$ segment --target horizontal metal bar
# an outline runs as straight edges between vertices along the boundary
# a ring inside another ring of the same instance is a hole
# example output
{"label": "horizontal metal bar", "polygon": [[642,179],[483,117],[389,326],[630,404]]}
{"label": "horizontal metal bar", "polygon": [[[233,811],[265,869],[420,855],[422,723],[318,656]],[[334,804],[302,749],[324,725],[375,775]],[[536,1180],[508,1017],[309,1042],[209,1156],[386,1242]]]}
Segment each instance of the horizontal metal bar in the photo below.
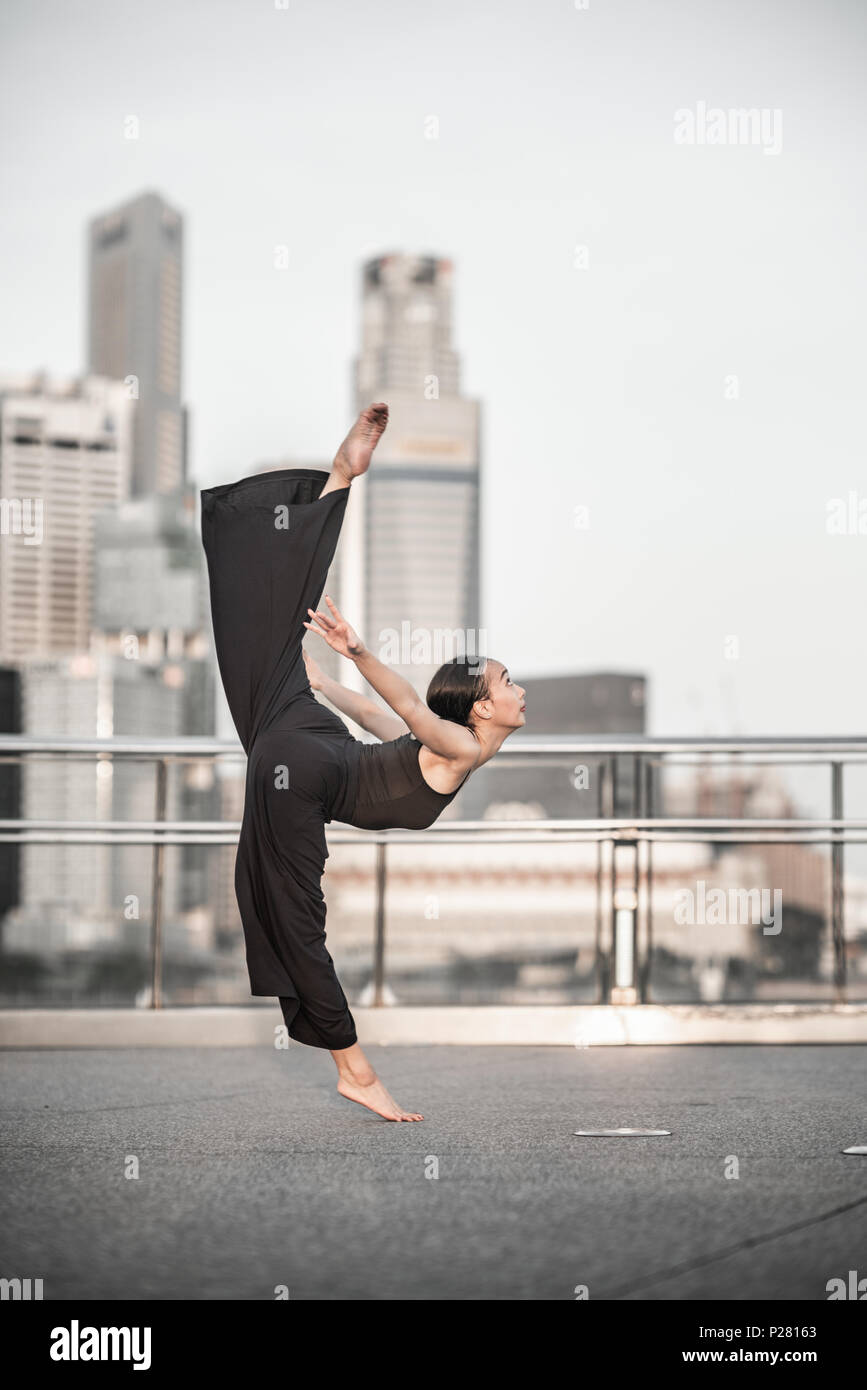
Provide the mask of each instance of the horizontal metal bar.
{"label": "horizontal metal bar", "polygon": [[0,831],[16,829],[50,832],[59,831],[126,831],[130,832],[153,831],[208,834],[233,833],[237,836],[240,831],[242,822],[222,821],[109,821],[105,820],[91,821],[64,820],[52,821],[48,820],[0,819]]}
{"label": "horizontal metal bar", "polygon": [[[660,738],[644,736],[614,738],[604,735],[580,735],[547,740],[515,738],[497,757],[498,762],[508,758],[570,755],[583,752],[608,755],[618,753],[648,754],[652,753],[731,754],[745,752],[834,756],[846,754],[856,757],[867,757],[867,736],[823,737],[800,736],[771,738],[762,736],[737,738],[705,737]],[[31,754],[99,754],[161,758],[201,759],[217,756],[245,757],[238,741],[200,737],[156,738],[56,738],[0,733],[0,753]]]}
{"label": "horizontal metal bar", "polygon": [[[701,844],[708,843],[841,844],[867,844],[867,830],[854,829],[832,833],[794,828],[785,834],[779,830],[755,831],[713,831],[613,830],[609,832],[572,828],[559,831],[529,833],[501,830],[489,826],[489,832],[483,838],[486,843],[528,844],[568,842],[596,843],[610,841],[628,844],[639,842]],[[0,831],[0,843],[27,844],[169,845],[237,845],[237,832],[192,833],[126,832],[102,833],[92,832]],[[424,831],[378,831],[360,830],[328,831],[327,843],[368,845],[387,844],[434,843],[438,840],[479,845],[480,837],[477,831],[442,830],[433,835],[433,827]]]}
{"label": "horizontal metal bar", "polygon": [[65,754],[127,756],[140,756],[150,758],[206,759],[216,756],[246,757],[238,741],[188,737],[168,739],[164,738],[56,738],[0,733],[0,753],[31,754]]}
{"label": "horizontal metal bar", "polygon": [[[436,824],[423,831],[361,831],[336,821],[327,838],[335,843],[379,844],[428,843],[438,837],[456,843],[484,841],[490,843],[621,842],[867,844],[867,819],[646,818],[642,819],[600,817],[555,820],[465,821]],[[0,819],[0,842],[26,844],[236,845],[242,823],[227,821],[101,821]],[[632,752],[644,755],[668,750],[713,756],[724,751],[736,753],[758,748],[801,756],[808,752],[821,752],[823,760],[842,764],[841,754],[848,750],[854,757],[867,757],[867,736],[850,739],[827,738],[741,739],[616,739],[589,736],[548,742],[530,739],[513,744],[505,758],[516,755],[519,760],[563,755]],[[245,756],[237,741],[202,738],[152,739],[56,739],[0,734],[0,748],[15,759],[32,754],[195,760]]]}
{"label": "horizontal metal bar", "polygon": [[[448,835],[454,829],[484,838],[490,833],[503,830],[523,833],[580,831],[605,839],[614,831],[630,838],[644,831],[683,832],[718,830],[725,831],[801,831],[816,832],[867,831],[867,818],[836,819],[830,818],[797,819],[709,817],[693,818],[593,818],[589,817],[498,821],[488,820],[433,824],[423,832],[424,837]],[[221,821],[131,821],[31,820],[17,818],[0,820],[0,830],[94,832],[161,832],[161,838],[170,833],[199,834],[240,833],[241,822]],[[334,820],[335,829],[357,830],[352,826]],[[403,835],[411,832],[396,829],[385,834]],[[366,841],[373,832],[364,830],[358,832]]]}

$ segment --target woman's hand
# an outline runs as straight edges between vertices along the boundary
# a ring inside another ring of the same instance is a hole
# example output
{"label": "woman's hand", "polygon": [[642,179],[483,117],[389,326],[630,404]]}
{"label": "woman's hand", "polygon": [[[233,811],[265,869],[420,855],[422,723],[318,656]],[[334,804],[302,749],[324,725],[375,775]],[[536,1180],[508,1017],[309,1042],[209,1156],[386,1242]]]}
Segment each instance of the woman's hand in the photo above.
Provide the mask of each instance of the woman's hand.
{"label": "woman's hand", "polygon": [[302,647],[302,654],[305,664],[309,683],[312,690],[322,690],[323,686],[324,674],[319,666],[312,657],[310,657],[306,650]]}
{"label": "woman's hand", "polygon": [[330,647],[349,659],[353,659],[364,651],[364,644],[349,624],[343,618],[330,598],[326,594],[325,601],[331,610],[331,617],[308,607],[308,613],[314,617],[314,623],[304,622],[305,627],[323,637]]}

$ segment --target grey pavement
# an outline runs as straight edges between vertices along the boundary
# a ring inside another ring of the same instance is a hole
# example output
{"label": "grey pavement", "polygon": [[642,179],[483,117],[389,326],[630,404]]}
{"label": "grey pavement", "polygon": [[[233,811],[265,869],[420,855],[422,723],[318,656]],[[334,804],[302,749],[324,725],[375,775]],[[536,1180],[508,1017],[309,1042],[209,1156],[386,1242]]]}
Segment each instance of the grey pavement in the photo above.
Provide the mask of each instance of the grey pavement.
{"label": "grey pavement", "polygon": [[[424,1123],[391,1125],[336,1094],[330,1056],[295,1044],[287,1051],[242,1047],[8,1051],[1,1054],[3,1141],[0,1277],[43,1278],[46,1299],[273,1299],[279,1285],[301,1300],[568,1300],[585,1284],[591,1299],[825,1300],[828,1279],[867,1274],[867,1159],[842,1155],[848,1145],[867,1142],[865,1051],[859,1046],[555,1047],[370,1047],[367,1053],[400,1103],[425,1113]],[[622,1126],[671,1129],[671,1138],[604,1139],[575,1138],[574,1129]]]}

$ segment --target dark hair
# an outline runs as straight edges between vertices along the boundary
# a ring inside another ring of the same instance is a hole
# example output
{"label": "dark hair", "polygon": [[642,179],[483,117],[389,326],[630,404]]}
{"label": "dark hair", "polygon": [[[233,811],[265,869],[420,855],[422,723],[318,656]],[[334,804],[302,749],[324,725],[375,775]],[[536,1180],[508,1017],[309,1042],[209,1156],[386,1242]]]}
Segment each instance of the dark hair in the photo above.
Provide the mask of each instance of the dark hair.
{"label": "dark hair", "polygon": [[481,656],[458,656],[443,664],[431,679],[426,696],[426,704],[439,717],[472,729],[472,707],[475,702],[490,695],[488,680],[488,659]]}

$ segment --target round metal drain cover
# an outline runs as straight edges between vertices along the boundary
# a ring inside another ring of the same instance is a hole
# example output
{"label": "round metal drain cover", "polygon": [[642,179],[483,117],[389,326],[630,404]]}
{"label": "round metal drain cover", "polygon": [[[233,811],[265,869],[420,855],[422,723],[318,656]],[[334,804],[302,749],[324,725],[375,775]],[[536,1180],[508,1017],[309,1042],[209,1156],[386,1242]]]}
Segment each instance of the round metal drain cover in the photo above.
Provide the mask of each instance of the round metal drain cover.
{"label": "round metal drain cover", "polygon": [[843,1150],[843,1154],[862,1155],[867,1155],[867,1145],[855,1145]]}
{"label": "round metal drain cover", "polygon": [[575,1136],[588,1137],[653,1137],[670,1135],[671,1131],[656,1129],[617,1128],[609,1129],[574,1131]]}

